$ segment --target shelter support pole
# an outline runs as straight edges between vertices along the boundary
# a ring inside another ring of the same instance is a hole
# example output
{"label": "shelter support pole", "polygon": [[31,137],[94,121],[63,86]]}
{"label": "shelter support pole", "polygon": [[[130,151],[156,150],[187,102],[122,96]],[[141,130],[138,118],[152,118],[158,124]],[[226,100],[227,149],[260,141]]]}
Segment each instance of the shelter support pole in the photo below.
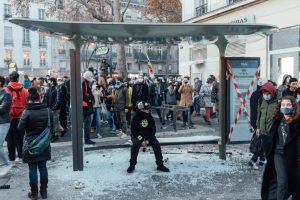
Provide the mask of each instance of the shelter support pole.
{"label": "shelter support pole", "polygon": [[71,85],[70,83],[71,91],[71,119],[72,127],[71,125],[72,136],[72,140],[73,162],[73,171],[83,171],[83,122],[82,99],[82,94],[81,75],[80,54],[80,50],[81,44],[80,40],[77,35],[73,41],[75,48],[70,50],[70,70],[71,78],[70,76]]}
{"label": "shelter support pole", "polygon": [[225,57],[225,53],[226,47],[228,43],[224,36],[219,36],[219,38],[216,44],[219,50],[220,57],[219,76],[220,81],[219,88],[219,120],[220,130],[219,128],[221,140],[219,144],[219,158],[225,160],[226,160],[226,140],[228,128],[228,121],[227,114],[229,111],[227,104],[229,103],[227,100],[227,90],[226,72]]}

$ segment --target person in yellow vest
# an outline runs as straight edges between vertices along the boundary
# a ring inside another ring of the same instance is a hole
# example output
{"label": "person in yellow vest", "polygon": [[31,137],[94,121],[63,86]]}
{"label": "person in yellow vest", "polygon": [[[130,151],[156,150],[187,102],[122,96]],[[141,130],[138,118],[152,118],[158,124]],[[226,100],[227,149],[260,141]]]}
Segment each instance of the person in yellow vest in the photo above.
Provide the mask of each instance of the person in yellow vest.
{"label": "person in yellow vest", "polygon": [[128,127],[130,127],[131,123],[131,113],[133,105],[132,102],[132,82],[130,78],[127,78],[124,83],[128,90],[128,97],[129,101],[128,108],[128,112],[126,114],[126,118]]}

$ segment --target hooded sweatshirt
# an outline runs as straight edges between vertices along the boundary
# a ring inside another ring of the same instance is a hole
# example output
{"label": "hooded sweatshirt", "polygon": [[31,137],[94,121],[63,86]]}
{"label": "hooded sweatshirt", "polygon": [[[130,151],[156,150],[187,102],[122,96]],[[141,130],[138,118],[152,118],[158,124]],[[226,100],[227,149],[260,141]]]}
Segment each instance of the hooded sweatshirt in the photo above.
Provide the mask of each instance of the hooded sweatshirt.
{"label": "hooded sweatshirt", "polygon": [[268,91],[271,95],[271,100],[266,101],[265,99],[261,97],[259,100],[258,106],[257,125],[257,129],[259,129],[261,130],[263,134],[268,134],[270,130],[273,123],[273,120],[274,112],[278,104],[278,99],[276,93],[276,89],[273,85],[273,84],[269,82],[265,84],[262,87],[260,91],[262,92],[264,91]]}
{"label": "hooded sweatshirt", "polygon": [[134,138],[138,138],[136,137],[141,136],[145,139],[148,140],[154,137],[156,132],[156,129],[155,122],[151,114],[150,113],[146,113],[139,110],[138,110],[136,114],[133,118],[131,124],[131,129],[132,137]]}
{"label": "hooded sweatshirt", "polygon": [[8,92],[9,92],[12,98],[12,100],[10,110],[10,118],[13,119],[17,119],[21,118],[21,116],[24,110],[25,106],[27,102],[28,91],[25,89],[24,89],[22,84],[20,83],[14,82],[10,82],[6,88],[4,89]]}

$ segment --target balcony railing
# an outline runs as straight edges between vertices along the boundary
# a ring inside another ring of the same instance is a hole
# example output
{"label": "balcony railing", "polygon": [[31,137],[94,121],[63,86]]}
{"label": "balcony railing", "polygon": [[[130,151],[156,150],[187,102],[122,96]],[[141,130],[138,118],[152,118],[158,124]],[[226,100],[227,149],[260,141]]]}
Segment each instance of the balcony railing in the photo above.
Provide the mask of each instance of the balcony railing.
{"label": "balcony railing", "polygon": [[4,14],[4,19],[8,19],[12,17],[12,14]]}
{"label": "balcony railing", "polygon": [[[157,62],[162,61],[166,61],[167,59],[167,52],[160,53],[153,51],[149,53],[148,56],[151,62],[152,61]],[[133,52],[134,58],[138,60],[138,61],[142,61],[147,62],[147,58],[146,54],[142,53],[144,52],[139,52],[135,50]]]}
{"label": "balcony railing", "polygon": [[4,39],[4,45],[9,45],[13,46],[14,42],[13,44],[13,39]]}
{"label": "balcony railing", "polygon": [[22,45],[25,47],[31,47],[31,42],[29,41],[22,41]]}
{"label": "balcony railing", "polygon": [[208,4],[204,4],[196,8],[196,16],[198,16],[196,17],[201,16],[208,12]]}
{"label": "balcony railing", "polygon": [[246,0],[226,0],[226,3],[225,0],[223,4],[211,5],[210,5],[206,3],[199,6],[195,8],[196,13],[196,17],[198,17],[210,12],[214,11],[223,7],[229,6]]}
{"label": "balcony railing", "polygon": [[45,42],[39,42],[39,47],[42,48],[47,48],[47,43]]}

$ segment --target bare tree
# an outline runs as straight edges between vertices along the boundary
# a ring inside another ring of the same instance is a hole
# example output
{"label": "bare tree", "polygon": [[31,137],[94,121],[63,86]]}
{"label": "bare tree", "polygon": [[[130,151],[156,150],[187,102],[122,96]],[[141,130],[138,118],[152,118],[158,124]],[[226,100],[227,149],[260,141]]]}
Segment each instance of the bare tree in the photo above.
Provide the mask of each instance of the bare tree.
{"label": "bare tree", "polygon": [[[112,21],[119,22],[123,22],[124,15],[126,12],[132,0],[128,0],[125,7],[121,12],[120,0],[64,0],[43,0],[47,8],[47,16],[57,16],[60,20],[81,21],[89,21],[112,22]],[[127,73],[126,68],[125,47],[121,40],[117,44],[118,48],[117,55],[118,60],[117,65],[119,73],[122,77],[126,77]],[[10,0],[16,9],[16,13],[21,13],[25,11],[25,9],[29,8],[31,3],[41,3],[41,0]]]}

